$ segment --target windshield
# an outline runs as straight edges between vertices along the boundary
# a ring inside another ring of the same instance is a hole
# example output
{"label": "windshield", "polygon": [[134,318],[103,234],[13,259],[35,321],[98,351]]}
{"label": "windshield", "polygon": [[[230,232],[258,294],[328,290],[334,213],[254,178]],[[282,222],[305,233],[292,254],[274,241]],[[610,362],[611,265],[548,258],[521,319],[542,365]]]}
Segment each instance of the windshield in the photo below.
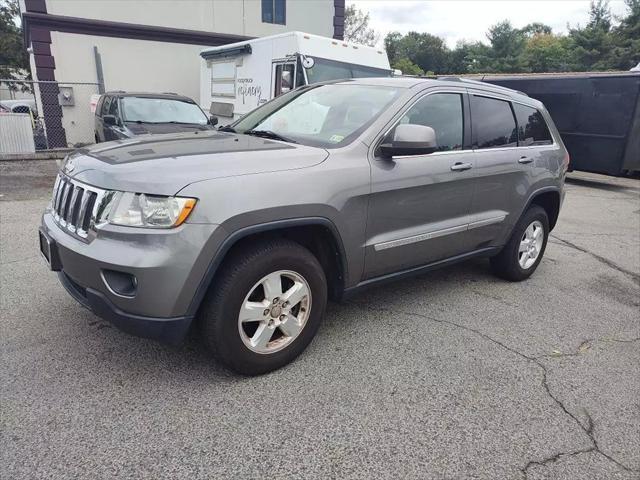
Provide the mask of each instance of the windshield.
{"label": "windshield", "polygon": [[324,147],[339,146],[348,142],[368,126],[399,94],[399,89],[391,87],[350,84],[346,83],[322,85],[299,89],[281,96],[248,114],[233,125],[236,132],[241,133],[251,130],[272,132],[301,144]]}
{"label": "windshield", "polygon": [[355,78],[378,77],[391,77],[391,71],[382,69],[330,60],[314,57],[314,66],[306,70],[309,85],[310,84],[333,80]]}
{"label": "windshield", "polygon": [[158,123],[167,123],[171,122],[203,125],[207,124],[208,119],[199,107],[195,104],[176,99],[164,98],[136,97],[124,97],[121,101],[124,121],[129,122]]}

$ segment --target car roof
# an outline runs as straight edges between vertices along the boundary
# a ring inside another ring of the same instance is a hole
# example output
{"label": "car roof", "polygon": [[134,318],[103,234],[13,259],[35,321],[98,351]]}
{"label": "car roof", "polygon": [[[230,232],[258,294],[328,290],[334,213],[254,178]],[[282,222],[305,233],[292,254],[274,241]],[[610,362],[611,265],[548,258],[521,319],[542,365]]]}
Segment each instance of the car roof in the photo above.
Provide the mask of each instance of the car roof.
{"label": "car roof", "polygon": [[114,91],[108,91],[103,95],[115,96],[123,98],[126,97],[145,97],[143,98],[173,99],[183,101],[187,101],[195,103],[194,100],[189,97],[169,92],[158,93],[146,92],[136,92]]}
{"label": "car roof", "polygon": [[472,88],[503,95],[516,99],[522,100],[528,103],[539,103],[522,92],[504,87],[488,83],[462,77],[449,76],[435,77],[400,76],[398,77],[383,77],[359,78],[346,80],[336,83],[347,83],[367,85],[376,85],[410,89],[413,88],[421,90],[426,88],[447,86],[454,87]]}

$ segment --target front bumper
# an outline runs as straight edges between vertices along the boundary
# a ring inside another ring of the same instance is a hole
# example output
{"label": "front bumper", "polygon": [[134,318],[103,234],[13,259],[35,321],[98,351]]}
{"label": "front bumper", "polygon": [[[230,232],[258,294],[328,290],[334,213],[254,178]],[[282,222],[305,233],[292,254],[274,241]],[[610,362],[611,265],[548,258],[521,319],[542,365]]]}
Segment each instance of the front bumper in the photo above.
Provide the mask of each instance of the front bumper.
{"label": "front bumper", "polygon": [[127,313],[119,309],[102,293],[90,288],[83,288],[61,270],[58,274],[60,282],[71,296],[83,306],[98,316],[111,323],[119,329],[129,334],[161,341],[165,343],[176,345],[182,342],[186,335],[194,316],[186,316],[170,318],[161,318],[141,316]]}
{"label": "front bumper", "polygon": [[[217,226],[206,224],[184,224],[173,230],[137,229],[107,225],[99,229],[90,241],[83,241],[71,235],[56,223],[50,211],[46,211],[42,218],[41,230],[55,242],[60,281],[73,298],[90,310],[122,330],[140,336],[175,344],[183,340],[196,313],[193,309],[192,302],[195,293],[202,281],[208,266],[217,246],[211,238]],[[118,294],[108,282],[107,272],[117,272],[135,277],[135,291],[131,294]]]}

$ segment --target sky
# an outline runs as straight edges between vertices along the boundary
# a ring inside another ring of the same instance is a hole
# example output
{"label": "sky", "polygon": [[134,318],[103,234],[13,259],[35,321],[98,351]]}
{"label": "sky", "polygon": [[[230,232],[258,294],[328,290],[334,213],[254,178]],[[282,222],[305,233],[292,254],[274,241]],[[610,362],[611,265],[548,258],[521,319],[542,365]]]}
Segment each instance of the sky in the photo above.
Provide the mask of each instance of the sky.
{"label": "sky", "polygon": [[[361,10],[370,13],[370,26],[380,33],[380,46],[386,33],[397,31],[404,33],[410,31],[425,32],[439,36],[445,39],[448,46],[455,47],[457,40],[486,41],[486,33],[490,26],[505,19],[510,20],[514,27],[520,28],[531,22],[542,22],[552,27],[555,33],[567,33],[567,22],[572,26],[587,24],[590,0],[426,0],[347,0],[347,5],[354,5]],[[626,10],[623,0],[610,0],[611,11],[615,15],[623,15]]]}

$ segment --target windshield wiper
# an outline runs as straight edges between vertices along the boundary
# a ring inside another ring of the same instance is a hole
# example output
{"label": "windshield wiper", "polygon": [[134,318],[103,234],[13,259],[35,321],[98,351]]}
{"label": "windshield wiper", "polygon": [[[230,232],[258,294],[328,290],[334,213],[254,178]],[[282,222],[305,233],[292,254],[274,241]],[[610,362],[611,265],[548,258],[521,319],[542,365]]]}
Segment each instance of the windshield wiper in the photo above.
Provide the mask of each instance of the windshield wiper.
{"label": "windshield wiper", "polygon": [[224,125],[226,126],[220,126],[218,129],[218,131],[228,132],[232,133],[236,133],[235,129],[232,127],[228,125]]}
{"label": "windshield wiper", "polygon": [[292,143],[298,143],[293,140],[285,137],[277,133],[270,130],[248,130],[242,133],[249,135],[276,140]]}

